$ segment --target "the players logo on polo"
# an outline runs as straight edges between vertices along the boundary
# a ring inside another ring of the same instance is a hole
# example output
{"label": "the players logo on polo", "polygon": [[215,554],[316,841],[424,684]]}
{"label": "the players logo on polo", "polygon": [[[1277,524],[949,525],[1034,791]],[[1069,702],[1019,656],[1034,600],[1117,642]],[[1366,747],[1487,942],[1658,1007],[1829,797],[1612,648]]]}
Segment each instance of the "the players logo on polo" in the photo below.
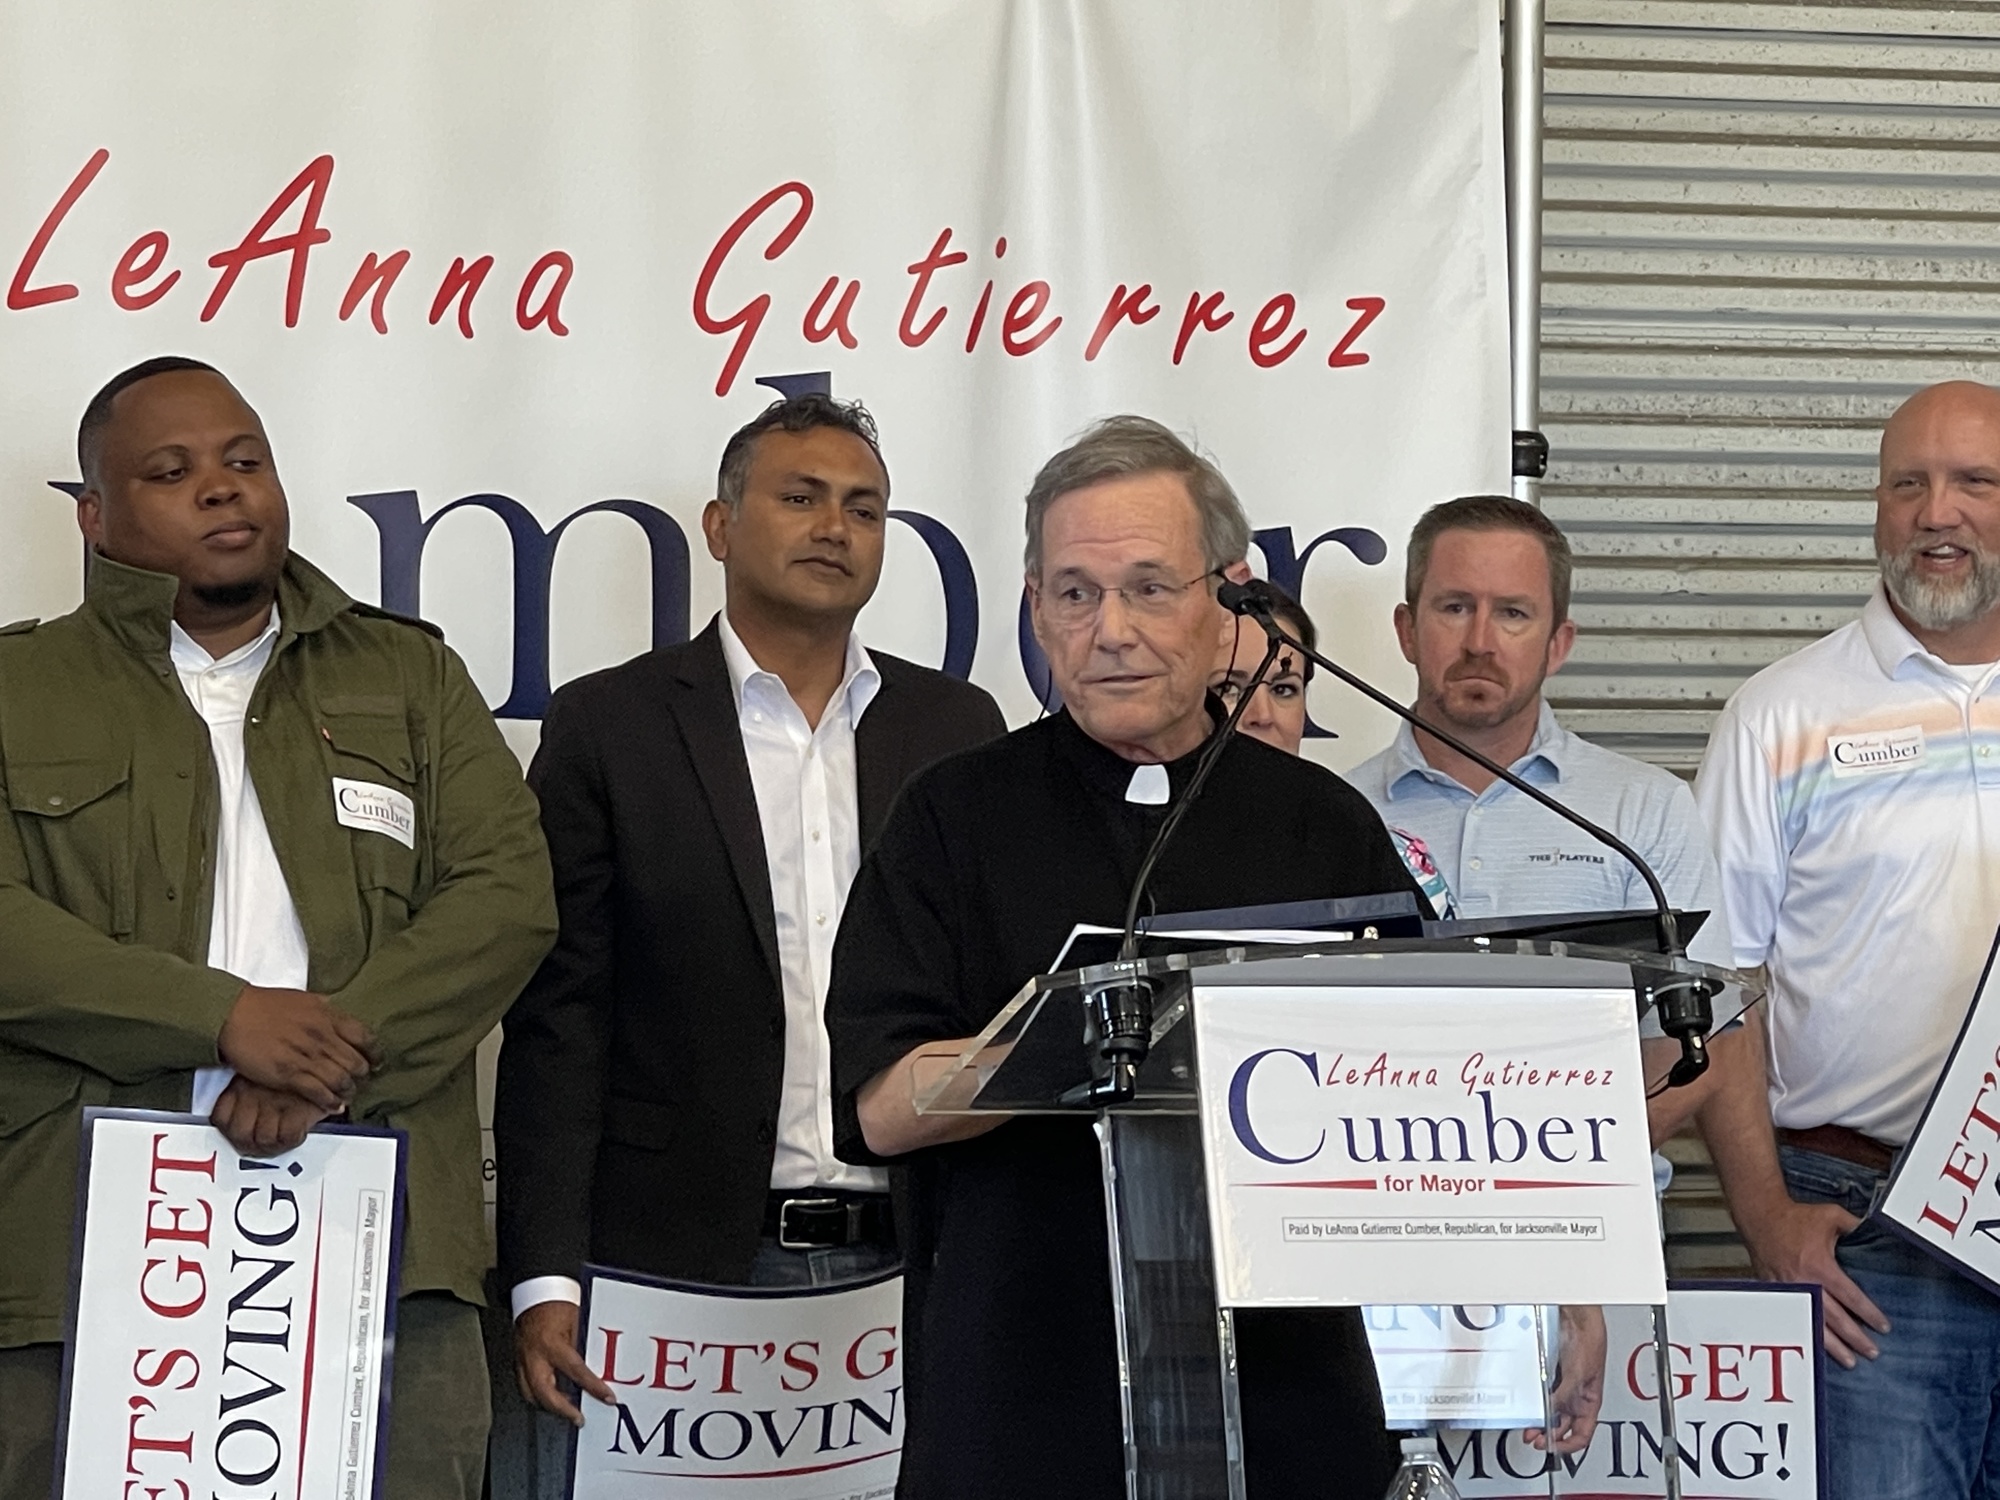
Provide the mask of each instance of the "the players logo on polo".
{"label": "the players logo on polo", "polygon": [[413,850],[415,841],[416,818],[414,804],[408,796],[392,788],[373,783],[334,777],[332,784],[337,822],[346,827],[383,834]]}
{"label": "the players logo on polo", "polygon": [[1906,770],[1923,762],[1927,754],[1924,732],[1920,725],[1866,733],[1829,735],[1828,752],[1834,778],[1840,778]]}

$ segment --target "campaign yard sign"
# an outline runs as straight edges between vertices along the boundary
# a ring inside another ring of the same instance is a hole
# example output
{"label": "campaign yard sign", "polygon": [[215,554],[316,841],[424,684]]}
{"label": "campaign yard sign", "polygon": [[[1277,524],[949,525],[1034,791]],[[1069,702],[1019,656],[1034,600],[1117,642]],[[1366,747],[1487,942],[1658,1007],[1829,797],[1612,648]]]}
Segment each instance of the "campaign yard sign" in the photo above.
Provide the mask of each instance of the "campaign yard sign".
{"label": "campaign yard sign", "polygon": [[1990,1291],[2000,1292],[2000,1142],[2000,1001],[1993,1001],[1994,952],[2000,952],[2000,940],[1996,940],[1965,1020],[1915,1133],[1898,1158],[1878,1213],[1892,1228]]}
{"label": "campaign yard sign", "polygon": [[615,1408],[585,1397],[570,1482],[573,1500],[879,1500],[894,1493],[904,1432],[901,1348],[902,1280],[897,1274],[831,1288],[713,1288],[663,1281],[599,1267],[586,1267],[580,1338],[583,1357],[619,1395]]}
{"label": "campaign yard sign", "polygon": [[405,1149],[401,1132],[323,1126],[287,1155],[262,1160],[240,1156],[208,1122],[194,1116],[94,1109],[85,1111],[81,1220],[60,1440],[61,1496],[165,1500],[365,1500],[375,1494],[386,1437]]}
{"label": "campaign yard sign", "polygon": [[1666,1291],[1634,1007],[1630,988],[1298,985],[1227,987],[1202,996],[1194,1008],[1219,1299],[1231,1306],[1422,1303],[1658,1303]]}
{"label": "campaign yard sign", "polygon": [[[1823,1367],[1817,1287],[1739,1283],[1675,1283],[1667,1300],[1670,1365],[1683,1493],[1709,1500],[1815,1500],[1821,1492],[1824,1456],[1820,1395]],[[1665,1494],[1664,1456],[1651,1308],[1607,1306],[1608,1348],[1604,1404],[1591,1443],[1583,1453],[1558,1457],[1530,1448],[1519,1429],[1447,1429],[1441,1433],[1440,1458],[1464,1500],[1539,1500],[1553,1493],[1596,1500]]]}

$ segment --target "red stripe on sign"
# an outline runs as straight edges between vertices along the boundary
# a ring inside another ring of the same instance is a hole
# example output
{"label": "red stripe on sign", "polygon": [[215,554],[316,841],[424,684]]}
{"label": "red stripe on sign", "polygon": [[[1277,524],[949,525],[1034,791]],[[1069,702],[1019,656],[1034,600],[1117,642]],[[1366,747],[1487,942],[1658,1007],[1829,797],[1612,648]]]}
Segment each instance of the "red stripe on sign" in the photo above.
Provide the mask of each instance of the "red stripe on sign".
{"label": "red stripe on sign", "polygon": [[1612,1188],[1630,1186],[1630,1184],[1611,1182],[1585,1182],[1495,1178],[1494,1183],[1495,1190],[1527,1190],[1581,1188]]}
{"label": "red stripe on sign", "polygon": [[1252,1182],[1234,1184],[1241,1187],[1261,1187],[1353,1190],[1377,1190],[1380,1184],[1374,1179],[1343,1179],[1339,1180]]}
{"label": "red stripe on sign", "polygon": [[684,1477],[708,1480],[751,1480],[801,1476],[829,1471],[900,1454],[899,1447],[859,1457],[816,1465],[776,1471],[763,1471],[752,1473],[719,1473],[711,1471],[674,1471],[655,1469],[623,1468],[614,1472],[662,1477]]}
{"label": "red stripe on sign", "polygon": [[299,1473],[295,1493],[304,1493],[303,1476],[306,1454],[307,1429],[312,1398],[312,1379],[315,1361],[316,1331],[323,1236],[324,1200],[322,1195],[315,1233],[315,1257],[308,1312],[306,1345],[304,1355],[299,1446]]}

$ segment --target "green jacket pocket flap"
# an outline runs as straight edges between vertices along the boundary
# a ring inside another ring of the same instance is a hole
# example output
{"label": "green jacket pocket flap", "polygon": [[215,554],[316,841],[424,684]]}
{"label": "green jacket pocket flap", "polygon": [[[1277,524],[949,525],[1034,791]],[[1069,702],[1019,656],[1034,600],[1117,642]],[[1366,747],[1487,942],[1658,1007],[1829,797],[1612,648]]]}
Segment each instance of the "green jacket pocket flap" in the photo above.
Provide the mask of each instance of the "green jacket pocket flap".
{"label": "green jacket pocket flap", "polygon": [[322,713],[322,735],[338,755],[367,762],[398,781],[407,784],[416,780],[416,769],[408,729],[402,718],[370,715],[338,715]]}
{"label": "green jacket pocket flap", "polygon": [[15,812],[50,817],[65,817],[114,791],[129,779],[129,762],[123,761],[10,762],[5,769],[9,805]]}

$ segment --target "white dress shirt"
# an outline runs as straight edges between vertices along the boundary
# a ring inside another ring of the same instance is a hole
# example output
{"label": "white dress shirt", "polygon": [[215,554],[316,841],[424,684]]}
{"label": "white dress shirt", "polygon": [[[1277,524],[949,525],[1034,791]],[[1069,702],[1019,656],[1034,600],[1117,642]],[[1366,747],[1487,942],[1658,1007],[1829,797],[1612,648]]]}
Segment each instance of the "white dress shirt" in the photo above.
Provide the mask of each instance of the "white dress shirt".
{"label": "white dress shirt", "polygon": [[1912,1134],[1973,998],[2000,919],[2000,664],[1948,665],[1922,646],[1896,616],[1879,584],[1860,618],[1756,674],[1731,698],[1714,728],[1696,785],[1696,798],[1713,831],[1738,965],[1768,968],[1772,1116],[1780,1127],[1844,1126],[1896,1146]]}
{"label": "white dress shirt", "polygon": [[[274,650],[280,630],[276,608],[260,637],[217,660],[175,624],[170,626],[170,656],[186,696],[207,725],[217,780],[218,810],[208,965],[259,987],[305,989],[309,963],[305,935],[267,829],[256,791],[245,770],[244,729],[250,698]],[[199,1069],[192,1089],[190,1112],[207,1115],[232,1075],[230,1068]]]}
{"label": "white dress shirt", "polygon": [[[849,636],[844,677],[814,729],[780,677],[759,667],[723,613],[717,623],[763,835],[779,952],[786,1044],[771,1188],[787,1190],[887,1191],[886,1171],[843,1163],[833,1154],[829,1046],[823,1015],[836,933],[861,853],[854,730],[880,687],[880,675],[856,636]],[[568,1276],[540,1276],[514,1286],[510,1300],[516,1317],[540,1301],[581,1302],[581,1287]]]}
{"label": "white dress shirt", "polygon": [[723,613],[718,624],[721,643],[738,709],[739,724],[760,817],[773,900],[786,1022],[785,1061],[771,1187],[779,1189],[822,1187],[858,1191],[886,1191],[884,1171],[846,1164],[833,1155],[829,1047],[823,1016],[835,935],[859,861],[861,841],[856,783],[855,729],[880,687],[880,676],[857,637],[849,635],[844,677],[814,729],[779,676],[759,668]]}

